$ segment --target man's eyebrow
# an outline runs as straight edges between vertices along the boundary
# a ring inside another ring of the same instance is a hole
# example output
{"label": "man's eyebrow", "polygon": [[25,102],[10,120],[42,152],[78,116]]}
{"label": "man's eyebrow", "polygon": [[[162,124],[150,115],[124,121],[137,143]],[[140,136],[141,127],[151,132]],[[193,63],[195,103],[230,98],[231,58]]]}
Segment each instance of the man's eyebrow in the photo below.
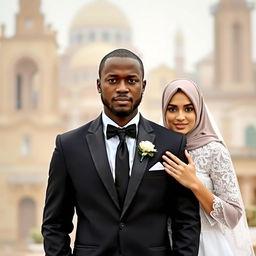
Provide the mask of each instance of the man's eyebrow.
{"label": "man's eyebrow", "polygon": [[[119,75],[110,73],[106,75],[108,76],[106,77],[119,77]],[[139,77],[139,75],[135,74],[130,74],[126,76],[130,78],[136,77]]]}
{"label": "man's eyebrow", "polygon": [[113,74],[109,73],[109,74],[106,75],[108,76],[115,77],[119,76],[117,74]]}
{"label": "man's eyebrow", "polygon": [[130,74],[132,75],[128,75],[128,77],[139,77],[139,75],[135,74]]}

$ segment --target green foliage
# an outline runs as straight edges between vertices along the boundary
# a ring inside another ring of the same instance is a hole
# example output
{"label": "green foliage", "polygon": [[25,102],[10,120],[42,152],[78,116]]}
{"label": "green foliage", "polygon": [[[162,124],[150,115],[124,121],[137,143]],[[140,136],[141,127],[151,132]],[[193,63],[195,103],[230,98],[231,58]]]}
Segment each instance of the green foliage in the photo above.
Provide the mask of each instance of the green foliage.
{"label": "green foliage", "polygon": [[43,243],[43,237],[39,229],[37,228],[33,228],[30,233],[31,237],[33,242],[37,244]]}
{"label": "green foliage", "polygon": [[248,208],[246,210],[246,218],[247,216],[248,225],[252,227],[256,227],[256,206]]}

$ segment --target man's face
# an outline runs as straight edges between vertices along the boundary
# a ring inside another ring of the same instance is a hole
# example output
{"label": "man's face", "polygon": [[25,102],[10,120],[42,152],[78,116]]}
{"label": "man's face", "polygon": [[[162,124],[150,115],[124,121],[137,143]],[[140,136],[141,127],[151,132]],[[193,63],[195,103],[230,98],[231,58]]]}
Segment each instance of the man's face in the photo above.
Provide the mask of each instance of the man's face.
{"label": "man's face", "polygon": [[133,118],[136,114],[138,110],[137,109],[141,101],[142,97],[145,87],[146,82],[142,80],[142,76],[141,67],[139,63],[136,59],[124,57],[112,57],[107,59],[101,72],[101,78],[97,82],[98,91],[101,93],[101,98],[104,105],[104,111],[107,116],[114,120],[117,118],[126,118],[128,117]]}

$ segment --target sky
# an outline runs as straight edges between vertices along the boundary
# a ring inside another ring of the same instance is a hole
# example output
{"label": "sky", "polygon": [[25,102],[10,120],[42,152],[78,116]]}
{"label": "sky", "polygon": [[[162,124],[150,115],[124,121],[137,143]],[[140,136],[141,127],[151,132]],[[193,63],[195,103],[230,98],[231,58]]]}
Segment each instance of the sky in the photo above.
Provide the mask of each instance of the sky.
{"label": "sky", "polygon": [[[132,37],[133,44],[141,53],[146,69],[151,69],[162,64],[174,67],[174,41],[175,35],[178,30],[182,31],[184,38],[184,50],[186,58],[186,69],[192,72],[197,62],[212,52],[214,39],[213,30],[213,17],[211,13],[211,7],[216,4],[219,0],[107,0],[118,6],[126,14],[131,26],[133,33]],[[57,37],[60,52],[64,51],[68,44],[68,32],[72,19],[80,8],[94,0],[41,0],[41,10],[44,14],[46,23],[52,25],[53,29],[58,32]],[[0,24],[6,24],[6,32],[9,37],[14,34],[15,14],[17,13],[19,0],[0,0]],[[256,11],[252,11],[253,55],[253,59],[256,60]]]}

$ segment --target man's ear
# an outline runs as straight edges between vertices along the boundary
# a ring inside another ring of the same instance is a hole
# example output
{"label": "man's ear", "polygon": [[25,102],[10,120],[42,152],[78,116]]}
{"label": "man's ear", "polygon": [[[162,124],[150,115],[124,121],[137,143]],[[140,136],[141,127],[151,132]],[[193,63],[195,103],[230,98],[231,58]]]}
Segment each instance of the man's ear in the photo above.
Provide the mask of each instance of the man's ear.
{"label": "man's ear", "polygon": [[98,93],[101,93],[101,83],[99,77],[97,80],[97,87]]}
{"label": "man's ear", "polygon": [[142,84],[143,92],[143,94],[146,87],[146,80],[144,80]]}

